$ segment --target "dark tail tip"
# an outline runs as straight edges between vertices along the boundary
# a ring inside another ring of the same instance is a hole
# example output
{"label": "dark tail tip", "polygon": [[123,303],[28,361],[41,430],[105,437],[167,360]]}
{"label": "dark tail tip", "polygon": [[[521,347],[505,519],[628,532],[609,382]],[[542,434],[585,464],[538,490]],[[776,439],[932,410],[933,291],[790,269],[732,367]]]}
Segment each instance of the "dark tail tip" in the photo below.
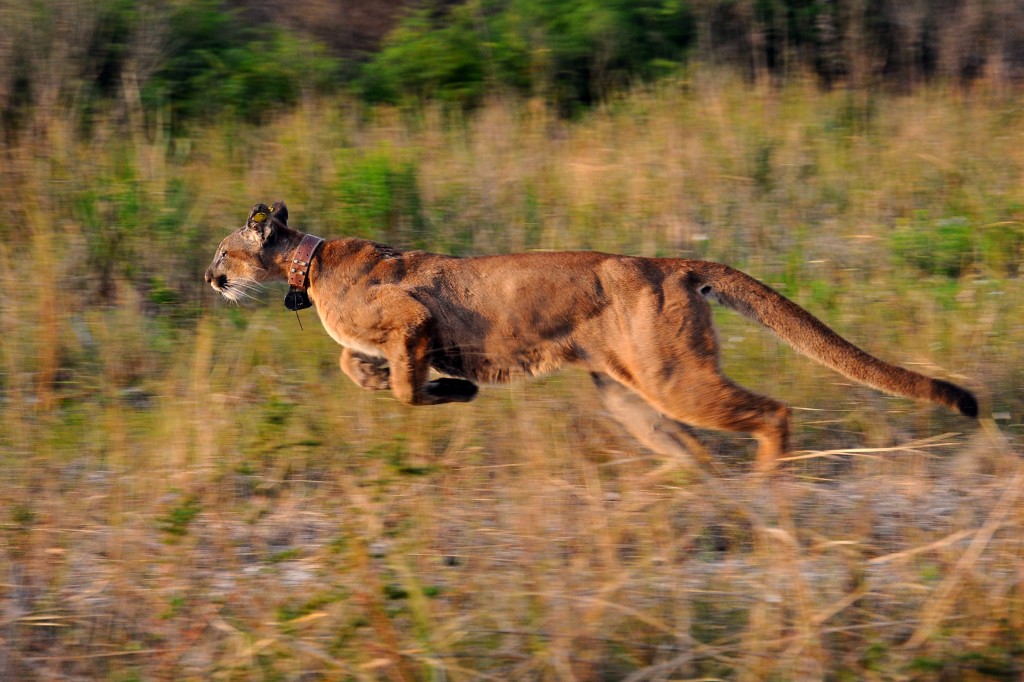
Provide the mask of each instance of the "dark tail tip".
{"label": "dark tail tip", "polygon": [[978,403],[975,397],[970,392],[964,391],[957,403],[957,408],[961,414],[971,418],[978,418],[979,408]]}
{"label": "dark tail tip", "polygon": [[959,412],[963,415],[972,418],[977,418],[979,410],[978,402],[972,393],[960,387],[948,382],[936,380],[935,384],[939,402],[946,405]]}

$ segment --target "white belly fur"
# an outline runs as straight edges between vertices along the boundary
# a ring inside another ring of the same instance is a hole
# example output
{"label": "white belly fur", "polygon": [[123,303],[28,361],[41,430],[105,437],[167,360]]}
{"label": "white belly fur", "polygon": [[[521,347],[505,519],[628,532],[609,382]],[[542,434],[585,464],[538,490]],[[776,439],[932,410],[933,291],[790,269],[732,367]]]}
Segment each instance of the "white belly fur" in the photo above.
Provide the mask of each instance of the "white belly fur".
{"label": "white belly fur", "polygon": [[340,345],[363,355],[376,358],[383,358],[384,354],[381,348],[368,344],[356,339],[342,335],[329,326],[325,324],[324,327],[333,340]]}

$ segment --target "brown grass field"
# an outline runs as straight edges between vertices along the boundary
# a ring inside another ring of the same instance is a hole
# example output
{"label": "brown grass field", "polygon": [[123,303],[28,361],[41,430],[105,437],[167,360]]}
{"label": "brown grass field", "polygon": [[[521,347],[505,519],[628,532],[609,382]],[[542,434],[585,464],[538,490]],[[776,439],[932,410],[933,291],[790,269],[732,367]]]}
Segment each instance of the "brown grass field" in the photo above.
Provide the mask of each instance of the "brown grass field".
{"label": "brown grass field", "polygon": [[[1017,92],[923,89],[910,96],[820,91],[808,83],[761,90],[707,68],[686,79],[632,92],[575,121],[561,121],[536,101],[498,100],[467,116],[436,108],[367,110],[345,102],[311,101],[259,128],[225,122],[176,139],[111,121],[83,136],[71,114],[43,113],[19,143],[3,147],[0,342],[0,680],[92,680],[1017,680],[1024,674],[1024,285],[1024,108]],[[795,452],[772,480],[751,474],[751,440],[706,433],[723,473],[715,475],[641,449],[604,418],[585,374],[570,371],[524,384],[485,388],[471,404],[414,409],[353,386],[337,369],[338,349],[307,311],[300,324],[279,303],[280,287],[241,307],[219,300],[200,279],[215,246],[255,201],[287,200],[294,225],[327,237],[357,234],[401,245],[462,254],[577,248],[712,259],[735,265],[780,289],[855,342],[886,359],[967,385],[979,394],[987,418],[980,424],[850,384],[789,350],[763,329],[726,311],[716,311],[727,374],[795,407]]]}

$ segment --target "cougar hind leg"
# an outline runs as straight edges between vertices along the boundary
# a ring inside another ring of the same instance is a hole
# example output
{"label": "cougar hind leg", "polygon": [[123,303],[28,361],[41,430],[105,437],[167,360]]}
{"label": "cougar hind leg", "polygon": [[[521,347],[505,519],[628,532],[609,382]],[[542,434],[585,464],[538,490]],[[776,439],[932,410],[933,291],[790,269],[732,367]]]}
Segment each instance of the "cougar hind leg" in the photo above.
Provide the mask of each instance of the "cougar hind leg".
{"label": "cougar hind leg", "polygon": [[[698,290],[685,287],[675,293],[662,308],[648,301],[631,330],[626,347],[614,354],[607,352],[594,358],[594,370],[607,374],[632,389],[638,398],[650,404],[653,413],[693,427],[751,434],[758,441],[756,468],[763,471],[771,470],[788,447],[789,409],[782,403],[746,390],[730,381],[720,370],[718,345],[714,330],[711,307]],[[660,310],[656,317],[644,317],[648,310]],[[631,359],[627,364],[621,360],[622,356]]]}
{"label": "cougar hind leg", "polygon": [[790,410],[785,404],[768,397],[751,392],[735,384],[717,372],[699,379],[693,378],[690,384],[668,395],[661,395],[654,406],[670,417],[698,427],[734,432],[750,433],[757,441],[756,468],[763,472],[771,471],[788,448]]}
{"label": "cougar hind leg", "polygon": [[697,462],[715,470],[714,463],[697,436],[687,425],[661,414],[653,406],[632,390],[604,373],[592,372],[591,376],[606,409],[625,429],[635,439],[646,447],[660,454],[676,457],[692,466]]}

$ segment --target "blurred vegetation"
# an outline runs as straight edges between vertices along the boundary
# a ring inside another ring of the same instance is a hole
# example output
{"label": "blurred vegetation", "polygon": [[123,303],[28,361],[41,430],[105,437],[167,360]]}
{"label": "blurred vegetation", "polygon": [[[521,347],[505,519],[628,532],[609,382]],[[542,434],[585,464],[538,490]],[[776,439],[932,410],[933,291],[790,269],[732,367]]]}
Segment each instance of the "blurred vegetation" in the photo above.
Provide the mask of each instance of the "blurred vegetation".
{"label": "blurred vegetation", "polygon": [[321,45],[304,39],[272,24],[248,25],[233,13],[226,12],[217,0],[204,0],[180,4],[167,18],[166,50],[163,61],[142,88],[143,103],[149,110],[168,110],[173,121],[208,117],[223,112],[251,122],[259,122],[281,107],[296,104],[304,87],[320,93],[334,86],[338,68],[337,60],[330,57]]}
{"label": "blurred vegetation", "polygon": [[125,116],[144,112],[151,126],[171,124],[176,131],[188,120],[209,120],[224,114],[255,123],[265,119],[269,113],[297,102],[301,94],[337,89],[340,64],[322,45],[272,23],[253,24],[219,0],[182,3],[138,2],[131,0],[98,0],[91,2],[50,0],[24,3],[5,3],[1,11],[5,25],[19,28],[6,34],[0,60],[4,73],[0,104],[5,133],[9,139],[31,122],[34,113],[56,107],[74,107],[87,131],[97,113],[106,114],[112,106]]}
{"label": "blurred vegetation", "polygon": [[779,81],[812,73],[822,86],[887,87],[905,92],[934,79],[966,86],[983,79],[1013,85],[1024,78],[1024,6],[1010,1],[957,0],[837,0],[492,0],[356,1],[331,5],[314,0],[203,0],[189,4],[131,0],[36,0],[0,5],[4,26],[17,27],[0,38],[0,119],[8,136],[24,126],[33,108],[73,103],[87,124],[95,110],[120,99],[144,106],[150,126],[229,115],[254,122],[310,93],[357,93],[367,101],[397,103],[431,98],[467,107],[478,106],[488,94],[514,92],[543,98],[564,114],[598,103],[638,82],[675,74],[692,62],[730,65],[752,81]]}
{"label": "blurred vegetation", "polygon": [[434,98],[477,106],[489,92],[512,91],[524,94],[538,94],[564,108],[593,103],[635,80],[671,72],[682,62],[695,37],[695,19],[689,4],[678,0],[644,0],[636,3],[617,0],[521,0],[484,2],[475,0],[443,10],[433,6],[413,12],[386,38],[382,50],[369,61],[362,75],[362,92],[369,101],[397,103],[409,97]]}
{"label": "blurred vegetation", "polygon": [[[709,68],[621,95],[570,121],[535,98],[489,97],[473,112],[439,103],[394,108],[323,97],[268,114],[262,123],[192,121],[188,135],[148,134],[110,112],[83,134],[78,116],[50,116],[3,150],[2,185],[17,198],[0,228],[3,338],[0,347],[0,456],[6,479],[0,494],[0,600],[3,610],[0,676],[29,680],[71,675],[93,679],[366,679],[609,679],[660,675],[797,679],[812,676],[1006,679],[1020,671],[1022,502],[1019,445],[1024,425],[1024,325],[1020,322],[1024,157],[1021,103],[993,86],[967,98],[935,86],[912,96],[822,89],[807,80],[761,89],[728,71]],[[702,433],[728,473],[715,481],[644,452],[605,422],[584,377],[571,371],[525,385],[486,389],[473,404],[419,410],[357,388],[339,374],[336,344],[304,313],[304,333],[279,305],[280,286],[245,307],[220,302],[201,278],[217,242],[243,219],[252,201],[286,198],[294,225],[325,236],[358,235],[456,254],[578,248],[723,260],[751,272],[806,306],[847,336],[883,357],[975,387],[1005,435],[998,443],[946,412],[854,386],[791,352],[749,321],[716,309],[725,372],[737,381],[795,405],[794,445],[810,458],[788,463],[781,483],[746,478],[752,444],[732,436]]]}
{"label": "blurred vegetation", "polygon": [[[1019,10],[1013,3],[487,1],[414,6],[271,0],[225,3],[48,2],[0,3],[1,184],[9,199],[0,229],[0,466],[0,679],[202,680],[209,679],[1013,679],[1024,670],[1023,501],[1020,446],[1024,424],[1024,287],[1024,111],[1016,86]],[[484,392],[471,404],[417,410],[355,387],[337,369],[338,346],[303,312],[304,332],[281,307],[279,286],[244,306],[226,305],[201,279],[215,247],[255,201],[287,200],[294,225],[326,237],[354,235],[460,255],[577,248],[722,260],[767,281],[879,356],[972,386],[995,421],[987,433],[939,410],[857,387],[797,356],[747,320],[715,310],[727,375],[796,407],[793,445],[803,453],[777,482],[747,477],[753,444],[725,434],[703,434],[726,474],[712,479],[643,451],[604,420],[585,378],[573,372]]]}

